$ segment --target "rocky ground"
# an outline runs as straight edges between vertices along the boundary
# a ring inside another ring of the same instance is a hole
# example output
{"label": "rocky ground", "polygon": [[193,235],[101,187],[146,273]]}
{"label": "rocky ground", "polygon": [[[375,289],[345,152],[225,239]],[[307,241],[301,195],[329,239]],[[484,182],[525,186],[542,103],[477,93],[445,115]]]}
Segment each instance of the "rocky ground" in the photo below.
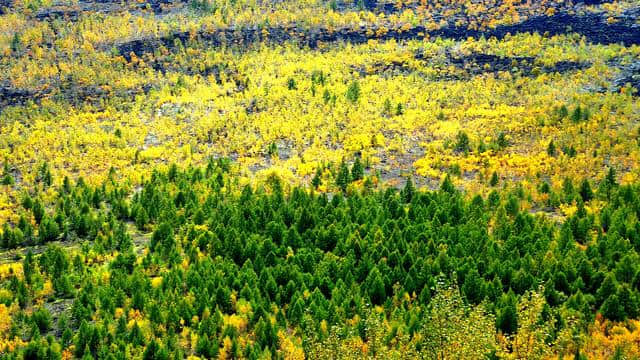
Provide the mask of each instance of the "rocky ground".
{"label": "rocky ground", "polygon": [[[343,28],[333,31],[323,28],[306,29],[298,26],[280,26],[264,29],[259,27],[218,29],[212,32],[203,30],[197,34],[196,41],[210,46],[233,45],[244,47],[260,42],[281,43],[293,40],[302,46],[317,48],[320,43],[340,42],[363,43],[371,39],[387,40],[391,39],[402,40],[429,37],[439,37],[460,40],[470,38],[489,37],[504,38],[507,34],[528,33],[538,33],[550,36],[569,33],[576,33],[585,37],[589,42],[604,44],[621,43],[628,46],[640,43],[640,26],[635,23],[635,18],[630,14],[617,23],[608,23],[601,14],[576,15],[567,13],[560,13],[555,15],[534,17],[517,24],[501,26],[487,30],[475,30],[458,26],[448,26],[434,30],[429,30],[423,26],[416,26],[407,30],[395,29],[381,32],[382,26],[362,26],[358,28]],[[132,53],[139,57],[152,52],[160,46],[170,49],[174,47],[177,39],[184,44],[189,42],[194,37],[188,32],[178,32],[163,37],[143,38],[125,42],[116,45],[120,54],[130,61]]]}

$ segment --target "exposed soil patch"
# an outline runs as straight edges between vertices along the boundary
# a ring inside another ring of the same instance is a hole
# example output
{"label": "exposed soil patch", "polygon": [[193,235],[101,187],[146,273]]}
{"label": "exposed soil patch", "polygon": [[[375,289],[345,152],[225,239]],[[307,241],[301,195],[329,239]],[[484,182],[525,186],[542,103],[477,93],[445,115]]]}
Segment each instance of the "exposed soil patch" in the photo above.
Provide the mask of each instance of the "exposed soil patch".
{"label": "exposed soil patch", "polygon": [[57,299],[52,302],[48,302],[44,303],[44,307],[48,310],[52,317],[52,321],[53,327],[50,332],[53,336],[61,337],[64,330],[58,327],[58,321],[63,315],[69,318],[71,309],[74,301],[73,299]]}
{"label": "exposed soil patch", "polygon": [[147,233],[143,233],[136,228],[135,224],[131,222],[127,222],[127,231],[131,236],[134,246],[135,251],[139,256],[143,254],[144,250],[147,246],[150,241],[152,234],[151,232]]}
{"label": "exposed soil patch", "polygon": [[26,246],[8,250],[0,251],[0,264],[10,263],[21,260],[27,254],[29,250],[35,255],[41,254],[46,250],[48,246],[52,245],[56,245],[66,249],[79,248],[80,243],[70,240],[59,240],[57,241],[48,242],[47,244]]}
{"label": "exposed soil patch", "polygon": [[[404,151],[396,152],[388,152],[384,150],[380,150],[377,155],[380,159],[380,163],[374,166],[371,172],[379,172],[381,181],[387,185],[399,188],[404,187],[407,178],[412,177],[414,184],[418,187],[425,187],[433,190],[439,186],[440,180],[415,175],[414,162],[425,156],[425,150],[418,143],[425,140],[430,141],[431,137],[415,134],[408,137],[409,143]],[[399,135],[392,133],[386,133],[385,137],[391,137]]]}

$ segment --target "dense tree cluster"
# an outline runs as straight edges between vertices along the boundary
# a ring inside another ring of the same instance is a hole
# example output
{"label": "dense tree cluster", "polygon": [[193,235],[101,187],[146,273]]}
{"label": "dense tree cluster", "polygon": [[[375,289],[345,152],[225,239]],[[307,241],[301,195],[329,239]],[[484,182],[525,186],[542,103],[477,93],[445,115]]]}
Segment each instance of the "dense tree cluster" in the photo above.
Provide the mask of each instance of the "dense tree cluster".
{"label": "dense tree cluster", "polygon": [[[227,173],[228,162],[211,160],[206,168],[179,169],[174,165],[166,171],[156,171],[134,196],[111,180],[98,187],[64,181],[51,212],[34,193],[23,200],[25,211],[17,227],[5,226],[2,232],[3,247],[78,238],[89,241],[83,252],[114,254],[106,278],[90,268],[81,254],[72,257],[58,246],[50,246],[40,255],[27,254],[23,262],[23,277],[14,276],[2,284],[15,296],[5,300],[7,306],[16,300],[24,310],[37,306],[33,300],[52,281],[51,298],[72,298],[72,306],[54,322],[45,307],[16,315],[11,333],[32,339],[23,353],[55,351],[72,345],[75,357],[126,358],[133,355],[148,358],[181,357],[192,353],[207,358],[222,353],[257,358],[265,352],[279,353],[288,328],[303,337],[324,337],[328,325],[346,326],[364,337],[372,306],[380,309],[383,317],[393,318],[417,351],[435,346],[429,336],[418,336],[437,316],[430,304],[441,281],[459,286],[460,300],[472,307],[481,305],[497,331],[515,337],[523,320],[518,303],[524,295],[543,287],[542,319],[555,325],[548,336],[553,340],[571,317],[590,323],[599,311],[607,319],[618,321],[638,317],[640,282],[638,255],[640,248],[640,186],[617,186],[614,175],[606,177],[594,192],[586,181],[577,190],[567,184],[566,201],[577,201],[577,211],[559,225],[520,209],[521,193],[493,191],[486,200],[478,195],[469,200],[446,179],[438,192],[417,191],[410,181],[400,192],[392,188],[328,194],[298,187],[289,189],[275,176],[260,188],[238,187]],[[137,256],[126,223],[133,223],[140,229],[152,229],[146,255]],[[598,214],[586,209],[584,203],[593,199],[603,200],[605,205]],[[197,334],[193,348],[180,342],[186,328]],[[361,176],[358,160],[346,172],[351,180]],[[312,341],[304,349],[312,352]]]}

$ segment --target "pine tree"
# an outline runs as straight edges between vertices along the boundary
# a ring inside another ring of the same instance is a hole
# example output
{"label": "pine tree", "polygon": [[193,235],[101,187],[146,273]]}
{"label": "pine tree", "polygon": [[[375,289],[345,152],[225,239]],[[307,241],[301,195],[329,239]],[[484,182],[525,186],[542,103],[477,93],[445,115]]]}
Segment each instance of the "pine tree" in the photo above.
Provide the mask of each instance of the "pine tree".
{"label": "pine tree", "polygon": [[400,103],[398,103],[396,107],[396,110],[395,115],[398,116],[402,115],[404,111],[403,108],[402,104]]}
{"label": "pine tree", "polygon": [[571,118],[572,122],[577,123],[583,120],[582,110],[580,106],[578,105],[571,114]]}
{"label": "pine tree", "polygon": [[517,311],[515,305],[511,302],[501,309],[497,318],[497,327],[505,334],[513,334],[517,331],[518,325]]}
{"label": "pine tree", "polygon": [[366,281],[368,285],[367,291],[371,300],[373,304],[379,305],[383,303],[386,298],[386,294],[385,287],[382,277],[378,269],[375,266],[368,276]]}
{"label": "pine tree", "polygon": [[447,174],[442,184],[441,185],[441,190],[445,192],[453,194],[456,190],[451,179],[449,175]]}
{"label": "pine tree", "polygon": [[621,305],[624,310],[625,316],[631,318],[637,318],[640,312],[639,308],[640,309],[637,297],[633,295],[631,289],[626,285],[619,287],[617,294],[616,294]]}
{"label": "pine tree", "polygon": [[589,200],[593,199],[593,195],[594,195],[589,182],[588,179],[584,179],[581,184],[580,188],[579,193],[581,197],[584,202],[591,201]]}
{"label": "pine tree", "polygon": [[470,150],[470,141],[468,136],[465,132],[461,131],[457,134],[456,139],[456,143],[454,149],[459,152],[468,153]]}
{"label": "pine tree", "polygon": [[276,331],[268,318],[266,319],[261,316],[255,327],[256,340],[258,344],[262,347],[267,347],[274,350],[278,342],[277,334]]}
{"label": "pine tree", "polygon": [[610,167],[606,176],[606,182],[610,187],[614,187],[617,186],[616,172],[614,168],[612,167]]}
{"label": "pine tree", "polygon": [[351,180],[354,181],[361,180],[364,176],[364,170],[361,162],[359,157],[358,155],[355,159],[354,163],[351,170]]}
{"label": "pine tree", "polygon": [[12,52],[19,52],[22,47],[22,42],[18,33],[14,33],[13,37],[12,38],[10,47],[11,47]]}
{"label": "pine tree", "polygon": [[13,185],[15,182],[13,177],[11,174],[7,161],[5,161],[3,169],[2,179],[0,180],[0,184],[5,185]]}
{"label": "pine tree", "polygon": [[35,262],[33,253],[30,248],[27,252],[27,253],[23,262],[23,271],[25,282],[30,283],[31,283],[33,276],[35,272]]}
{"label": "pine tree", "polygon": [[40,224],[45,214],[45,211],[44,206],[40,200],[41,199],[36,199],[36,200],[31,208],[34,218],[37,224]]}
{"label": "pine tree", "polygon": [[129,341],[133,344],[137,346],[143,345],[145,340],[143,334],[137,322],[134,322],[134,324],[130,332],[129,333]]}
{"label": "pine tree", "polygon": [[477,148],[477,152],[479,153],[483,153],[487,151],[487,147],[483,140],[481,138]]}
{"label": "pine tree", "polygon": [[499,182],[499,178],[496,172],[494,171],[492,174],[490,181],[490,185],[493,187],[495,187]]}
{"label": "pine tree", "polygon": [[289,78],[287,81],[287,86],[288,90],[295,90],[297,89],[297,85],[295,79],[293,78]]}
{"label": "pine tree", "polygon": [[500,149],[503,149],[509,146],[509,143],[506,137],[506,136],[505,132],[501,131],[498,136],[496,143]]}
{"label": "pine tree", "polygon": [[601,306],[600,311],[604,317],[610,320],[615,321],[621,321],[625,319],[625,313],[624,308],[620,302],[618,297],[615,293],[607,298]]}
{"label": "pine tree", "polygon": [[596,293],[596,303],[601,304],[608,298],[616,293],[618,285],[613,275],[610,273],[606,275],[604,280],[598,289]]}
{"label": "pine tree", "polygon": [[405,203],[410,203],[414,196],[416,192],[412,177],[408,177],[405,183],[405,185],[402,191],[402,195]]}
{"label": "pine tree", "polygon": [[551,140],[548,145],[547,150],[547,154],[552,157],[556,156],[557,151],[556,148],[555,144],[554,144],[553,140]]}
{"label": "pine tree", "polygon": [[336,185],[344,192],[346,192],[347,187],[351,181],[351,175],[348,168],[347,164],[343,161],[340,166],[340,168],[336,178]]}
{"label": "pine tree", "polygon": [[508,214],[515,217],[517,215],[520,210],[520,202],[516,196],[512,195],[510,195],[505,204],[505,209],[507,213]]}
{"label": "pine tree", "polygon": [[346,93],[346,98],[352,103],[357,103],[359,99],[361,93],[360,86],[358,82],[359,81],[354,80],[349,86]]}
{"label": "pine tree", "polygon": [[389,116],[391,116],[392,112],[392,104],[389,98],[386,98],[383,104],[383,114]]}
{"label": "pine tree", "polygon": [[484,288],[484,281],[480,277],[477,271],[475,269],[468,273],[465,277],[465,279],[461,289],[463,293],[469,302],[473,304],[479,304],[483,300],[485,295]]}
{"label": "pine tree", "polygon": [[45,307],[41,307],[34,311],[32,315],[32,320],[39,330],[40,334],[47,332],[51,327],[52,318],[48,310],[47,311]]}
{"label": "pine tree", "polygon": [[319,167],[318,167],[312,180],[312,186],[317,189],[322,183],[322,169]]}
{"label": "pine tree", "polygon": [[56,240],[60,234],[60,230],[58,224],[53,220],[47,216],[45,216],[40,224],[38,231],[38,238],[41,244]]}
{"label": "pine tree", "polygon": [[147,345],[143,354],[143,360],[157,360],[158,358],[158,353],[160,352],[160,348],[158,344],[155,339],[152,339],[150,343]]}
{"label": "pine tree", "polygon": [[298,298],[291,304],[293,305],[289,307],[287,317],[288,315],[289,320],[294,324],[298,324],[302,319],[304,312],[305,307],[304,302],[300,297],[296,297]]}
{"label": "pine tree", "polygon": [[561,120],[567,117],[569,112],[568,111],[567,106],[563,104],[558,110],[558,116],[560,120]]}
{"label": "pine tree", "polygon": [[633,278],[631,285],[635,291],[640,291],[640,267],[636,272]]}
{"label": "pine tree", "polygon": [[67,194],[71,192],[71,182],[68,176],[65,176],[63,180],[63,184],[62,188],[64,193],[68,193]]}
{"label": "pine tree", "polygon": [[574,192],[575,192],[572,180],[568,177],[564,179],[563,184],[563,190],[566,204],[567,203],[571,203],[574,199]]}
{"label": "pine tree", "polygon": [[70,343],[73,337],[73,332],[67,325],[62,332],[61,343],[64,346],[62,347],[67,347]]}
{"label": "pine tree", "polygon": [[72,297],[73,293],[73,287],[70,280],[68,275],[64,275],[60,277],[53,279],[53,287],[57,297],[64,298],[68,298]]}
{"label": "pine tree", "polygon": [[146,225],[149,221],[149,218],[146,209],[143,207],[139,207],[137,211],[135,219],[136,226],[140,231],[145,230],[146,226]]}
{"label": "pine tree", "polygon": [[39,182],[43,183],[45,187],[47,187],[51,186],[52,182],[52,177],[48,163],[46,161],[44,162],[43,162],[38,170],[38,174],[36,180]]}
{"label": "pine tree", "polygon": [[325,105],[329,104],[331,102],[332,96],[328,89],[325,89],[323,93],[323,100]]}

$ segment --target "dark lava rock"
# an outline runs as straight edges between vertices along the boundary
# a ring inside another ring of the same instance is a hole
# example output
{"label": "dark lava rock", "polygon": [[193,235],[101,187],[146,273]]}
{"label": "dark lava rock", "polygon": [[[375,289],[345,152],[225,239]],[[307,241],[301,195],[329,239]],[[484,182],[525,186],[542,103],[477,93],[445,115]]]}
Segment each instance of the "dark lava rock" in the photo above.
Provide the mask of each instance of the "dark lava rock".
{"label": "dark lava rock", "polygon": [[[507,34],[528,33],[538,33],[552,35],[575,33],[585,36],[588,41],[603,44],[621,43],[627,46],[640,43],[640,27],[635,22],[636,17],[629,11],[620,21],[610,24],[599,14],[576,15],[565,13],[559,13],[552,16],[536,16],[517,24],[500,26],[489,30],[475,30],[453,25],[434,30],[428,30],[423,26],[417,26],[406,31],[392,29],[379,35],[376,27],[344,28],[331,32],[323,28],[317,28],[309,30],[298,28],[294,26],[269,28],[266,34],[258,27],[220,29],[213,32],[201,31],[197,36],[197,40],[210,46],[237,45],[244,48],[251,43],[267,41],[266,42],[280,43],[291,40],[297,41],[300,45],[315,48],[321,43],[341,41],[356,43],[363,43],[373,38],[383,40],[392,39],[401,40],[419,38],[426,36],[448,38],[463,40],[469,37],[489,37],[504,38]],[[122,56],[129,61],[132,53],[139,57],[146,53],[151,53],[161,45],[169,49],[174,48],[178,39],[183,45],[190,41],[191,35],[187,32],[179,32],[161,37],[136,39],[116,46]]]}
{"label": "dark lava rock", "polygon": [[535,65],[536,59],[533,57],[503,57],[490,54],[475,53],[470,55],[462,57],[449,56],[449,63],[461,69],[465,70],[471,75],[476,75],[493,72],[494,73],[517,70],[522,76],[536,76],[542,73],[563,73],[585,69],[592,65],[588,63],[583,63],[564,60],[558,62],[551,66],[539,66]]}
{"label": "dark lava rock", "polygon": [[502,57],[490,54],[475,53],[468,56],[460,57],[456,57],[450,56],[450,63],[459,68],[466,69],[472,74],[479,74],[489,72],[511,71],[514,67],[518,67],[524,64],[525,65],[532,64],[535,58],[531,57]]}
{"label": "dark lava rock", "polygon": [[552,35],[556,35],[574,32],[586,37],[588,41],[595,43],[606,44],[621,43],[627,46],[635,44],[640,44],[640,27],[631,21],[623,21],[611,24],[607,23],[603,16],[597,14],[577,15],[573,15],[565,13],[560,13],[550,17],[544,16],[535,17],[527,20],[519,24],[499,27],[489,35],[501,38],[508,33],[532,32],[545,33]]}
{"label": "dark lava rock", "polygon": [[[87,103],[97,105],[104,99],[119,98],[131,99],[136,95],[144,93],[148,93],[151,89],[151,85],[146,84],[140,87],[110,90],[106,90],[97,85],[83,86],[78,86],[71,84],[51,84],[46,90],[17,89],[9,86],[4,86],[0,87],[0,110],[7,106],[24,105],[30,100],[37,104],[42,98],[49,97],[58,100],[64,100],[75,106]],[[56,89],[54,93],[51,89]]]}
{"label": "dark lava rock", "polygon": [[80,0],[74,7],[62,6],[45,8],[39,11],[34,17],[38,20],[42,21],[60,18],[73,22],[78,20],[80,16],[85,13],[100,13],[105,14],[121,12],[132,10],[140,10],[149,9],[155,14],[163,13],[165,9],[172,6],[186,3],[188,1],[182,0],[148,0],[141,3],[135,2],[131,2],[123,4],[120,0],[102,0],[84,1]]}
{"label": "dark lava rock", "polygon": [[640,92],[640,61],[638,61],[626,66],[621,66],[620,71],[620,75],[615,79],[614,79],[612,84],[615,90],[619,90],[624,87],[628,84],[632,86],[636,91],[637,96]]}
{"label": "dark lava rock", "polygon": [[68,9],[47,9],[36,13],[35,18],[40,21],[41,21],[59,18],[74,22],[77,21],[82,11],[78,10]]}
{"label": "dark lava rock", "polygon": [[578,0],[573,2],[577,4],[594,5],[598,5],[606,3],[610,3],[614,1],[611,0]]}
{"label": "dark lava rock", "polygon": [[2,15],[8,13],[9,11],[13,6],[13,0],[0,0],[0,15]]}
{"label": "dark lava rock", "polygon": [[41,97],[43,94],[31,90],[25,89],[21,89],[13,88],[9,86],[0,86],[0,108],[3,108],[7,106],[18,105],[24,104],[30,100],[35,100]]}

